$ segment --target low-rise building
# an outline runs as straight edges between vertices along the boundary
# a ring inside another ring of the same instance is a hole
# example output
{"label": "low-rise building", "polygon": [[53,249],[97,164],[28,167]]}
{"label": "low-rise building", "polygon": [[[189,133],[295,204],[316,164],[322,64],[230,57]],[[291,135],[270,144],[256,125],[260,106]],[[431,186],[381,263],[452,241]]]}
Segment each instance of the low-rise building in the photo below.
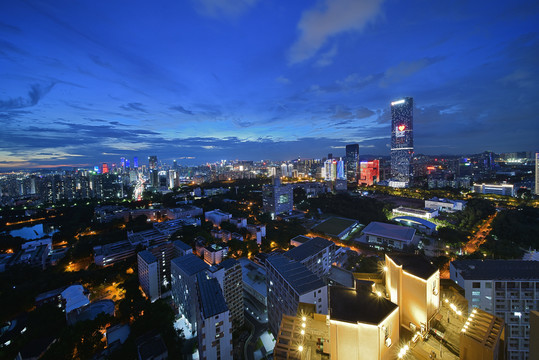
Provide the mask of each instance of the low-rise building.
{"label": "low-rise building", "polygon": [[192,254],[193,250],[191,246],[179,240],[172,241],[174,249],[174,254],[173,258],[181,256],[184,256],[188,254]]}
{"label": "low-rise building", "polygon": [[478,184],[474,183],[473,188],[473,192],[483,194],[490,194],[510,196],[515,197],[518,189],[512,184],[484,184],[486,183]]}
{"label": "low-rise building", "polygon": [[491,359],[496,360],[501,359],[505,359],[505,325],[502,319],[482,310],[474,308],[470,314],[460,334],[460,348],[459,350],[460,360],[475,359]]}
{"label": "low-rise building", "polygon": [[210,265],[216,265],[222,262],[226,256],[228,252],[228,247],[223,244],[213,244],[204,248],[204,261]]}
{"label": "low-rise building", "polygon": [[109,266],[125,260],[135,255],[135,247],[127,240],[123,240],[125,241],[121,241],[109,244],[97,246],[93,247],[94,255],[94,261],[96,265],[103,266]]}
{"label": "low-rise building", "polygon": [[400,206],[392,210],[393,215],[401,214],[399,215],[405,215],[422,218],[425,219],[429,219],[437,217],[439,214],[437,209],[427,208],[423,209],[409,208]]}
{"label": "low-rise building", "polygon": [[454,200],[442,198],[434,197],[428,200],[425,200],[425,208],[431,209],[435,209],[439,211],[448,212],[452,212],[464,210],[467,202],[462,200]]}
{"label": "low-rise building", "polygon": [[226,213],[218,209],[211,211],[207,211],[205,214],[205,220],[208,221],[213,222],[211,223],[215,226],[219,226],[223,221],[228,221],[232,218],[232,214]]}
{"label": "low-rise building", "polygon": [[373,246],[382,248],[383,247],[388,247],[398,249],[402,249],[406,246],[410,246],[414,244],[414,238],[416,230],[412,228],[396,225],[378,222],[370,222],[363,230],[362,234],[365,242]]}

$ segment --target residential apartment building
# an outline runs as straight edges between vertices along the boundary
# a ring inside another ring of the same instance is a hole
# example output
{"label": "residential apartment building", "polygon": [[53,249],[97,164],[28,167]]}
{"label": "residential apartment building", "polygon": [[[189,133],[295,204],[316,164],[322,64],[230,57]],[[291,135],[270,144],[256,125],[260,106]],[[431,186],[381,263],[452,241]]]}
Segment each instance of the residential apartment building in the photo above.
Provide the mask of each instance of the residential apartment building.
{"label": "residential apartment building", "polygon": [[234,259],[226,259],[218,265],[211,267],[208,271],[211,277],[213,277],[217,279],[220,285],[228,308],[230,313],[230,320],[234,329],[239,328],[244,325],[244,312],[243,291],[242,268],[240,262]]}
{"label": "residential apartment building", "polygon": [[198,299],[191,302],[197,302],[197,323],[198,347],[200,359],[205,360],[210,360],[232,359],[233,354],[232,337],[232,328],[229,311],[224,297],[217,279],[210,277],[204,270],[196,274],[197,280],[197,291],[194,296]]}
{"label": "residential apartment building", "polygon": [[304,265],[318,277],[328,273],[335,258],[337,247],[334,242],[325,239],[320,237],[315,237],[296,247],[283,254],[285,256],[292,260],[298,261]]}
{"label": "residential apartment building", "polygon": [[138,252],[137,257],[138,271],[139,283],[143,291],[149,299],[153,302],[159,298],[161,294],[160,268],[158,259],[150,252],[145,250]]}
{"label": "residential apartment building", "polygon": [[175,306],[178,310],[179,314],[185,318],[193,336],[196,332],[196,301],[193,300],[196,295],[196,274],[209,268],[208,264],[193,254],[188,254],[171,260],[171,274],[172,296]]}
{"label": "residential apartment building", "polygon": [[268,291],[268,317],[270,329],[275,336],[277,334],[283,314],[290,315],[296,315],[299,303],[315,304],[315,309],[316,313],[327,314],[328,306],[328,302],[327,287],[321,279],[299,262],[291,260],[281,255],[270,256],[266,260],[266,283]]}
{"label": "residential apartment building", "polygon": [[476,308],[489,312],[504,320],[506,325],[507,360],[519,360],[528,359],[530,342],[530,311],[539,309],[539,261],[507,260],[459,260],[450,263],[450,278],[464,289],[469,306],[469,311]]}

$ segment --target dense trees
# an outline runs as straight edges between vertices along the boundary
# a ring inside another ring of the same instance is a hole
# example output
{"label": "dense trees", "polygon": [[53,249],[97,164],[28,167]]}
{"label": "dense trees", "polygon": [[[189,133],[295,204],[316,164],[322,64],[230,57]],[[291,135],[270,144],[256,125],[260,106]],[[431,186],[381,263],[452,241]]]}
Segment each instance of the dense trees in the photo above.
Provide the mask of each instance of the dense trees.
{"label": "dense trees", "polygon": [[366,197],[353,197],[347,194],[339,194],[335,195],[331,194],[320,195],[318,198],[308,199],[309,205],[308,207],[310,214],[317,214],[319,209],[325,213],[329,213],[357,220],[363,224],[367,224],[373,221],[387,221],[387,218],[384,212],[384,209],[389,209],[389,206],[375,199]]}

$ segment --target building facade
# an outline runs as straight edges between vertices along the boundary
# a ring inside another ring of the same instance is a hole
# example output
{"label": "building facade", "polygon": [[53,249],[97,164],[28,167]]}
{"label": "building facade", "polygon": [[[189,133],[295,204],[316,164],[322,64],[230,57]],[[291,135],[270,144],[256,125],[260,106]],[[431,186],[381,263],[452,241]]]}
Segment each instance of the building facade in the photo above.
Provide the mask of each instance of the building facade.
{"label": "building facade", "polygon": [[153,302],[159,298],[161,294],[160,269],[158,260],[150,251],[145,250],[137,253],[137,259],[139,283],[143,291],[149,299]]}
{"label": "building facade", "polygon": [[489,312],[504,320],[506,325],[507,360],[523,360],[529,358],[530,335],[530,311],[539,309],[539,262],[535,261],[511,260],[459,260],[450,263],[450,278],[464,289],[469,306],[469,311],[476,308]]}
{"label": "building facade", "polygon": [[364,161],[360,162],[360,175],[359,182],[361,185],[365,185],[369,186],[373,185],[377,183],[381,180],[380,177],[380,167],[379,160],[375,160],[371,161]]}
{"label": "building facade", "polygon": [[273,184],[269,185],[264,185],[262,190],[263,200],[263,212],[269,213],[273,215],[286,214],[290,213],[293,209],[293,189],[291,185],[281,185],[279,178],[274,178]]}
{"label": "building facade", "polygon": [[356,183],[358,179],[358,175],[359,153],[359,144],[347,144],[346,147],[346,154],[345,158],[346,166],[346,175],[347,181],[352,183]]}
{"label": "building facade", "polygon": [[279,255],[268,257],[266,261],[266,277],[268,292],[268,319],[270,329],[275,336],[278,332],[283,313],[289,315],[296,315],[299,303],[315,304],[316,313],[327,314],[328,308],[328,298],[327,287],[322,280],[300,263]]}
{"label": "building facade", "polygon": [[406,97],[391,103],[391,114],[392,118],[391,133],[391,175],[393,180],[399,182],[410,183],[412,174],[412,160],[414,151],[413,136],[413,98]]}

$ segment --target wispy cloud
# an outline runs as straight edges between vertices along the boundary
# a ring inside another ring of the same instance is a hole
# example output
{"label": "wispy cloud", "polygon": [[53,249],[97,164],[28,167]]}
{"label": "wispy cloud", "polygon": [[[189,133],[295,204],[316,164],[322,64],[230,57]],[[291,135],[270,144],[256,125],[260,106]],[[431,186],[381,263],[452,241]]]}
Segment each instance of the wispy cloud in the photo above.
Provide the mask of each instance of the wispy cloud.
{"label": "wispy cloud", "polygon": [[177,111],[181,113],[189,115],[193,115],[194,113],[191,111],[186,109],[182,106],[180,105],[176,105],[178,106],[173,106],[169,108],[169,109]]}
{"label": "wispy cloud", "polygon": [[194,4],[195,8],[201,15],[211,17],[218,18],[223,17],[230,18],[234,18],[242,14],[257,3],[258,0],[191,0]]}
{"label": "wispy cloud", "polygon": [[445,57],[427,57],[412,61],[404,61],[395,66],[388,69],[385,73],[380,83],[380,85],[384,87],[389,85],[400,81],[429,66],[441,61],[445,59]]}
{"label": "wispy cloud", "polygon": [[383,0],[366,0],[362,1],[354,0],[327,0],[313,8],[304,12],[298,25],[301,34],[298,39],[292,46],[289,52],[289,63],[294,64],[302,62],[312,57],[328,42],[330,38],[342,33],[350,31],[361,31],[381,14],[381,9]]}
{"label": "wispy cloud", "polygon": [[132,102],[134,103],[130,103],[120,106],[123,109],[129,111],[136,111],[146,113],[148,112],[144,109],[144,105],[142,103],[136,102]]}
{"label": "wispy cloud", "polygon": [[30,89],[26,97],[21,97],[13,98],[5,100],[0,100],[0,111],[4,111],[24,108],[33,106],[37,105],[40,100],[54,87],[56,83],[51,83],[44,86],[40,84],[35,84],[31,85]]}

